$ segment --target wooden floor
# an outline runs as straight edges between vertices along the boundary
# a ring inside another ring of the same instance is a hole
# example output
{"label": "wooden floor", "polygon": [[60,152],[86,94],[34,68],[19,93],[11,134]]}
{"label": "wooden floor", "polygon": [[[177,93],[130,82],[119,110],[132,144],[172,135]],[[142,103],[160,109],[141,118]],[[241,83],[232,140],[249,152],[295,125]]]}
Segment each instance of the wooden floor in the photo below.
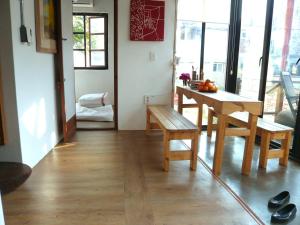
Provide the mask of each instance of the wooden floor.
{"label": "wooden floor", "polygon": [[115,127],[115,123],[113,122],[107,122],[89,121],[77,121],[76,124],[77,129],[80,130],[94,130],[109,129],[113,129]]}
{"label": "wooden floor", "polygon": [[213,177],[199,162],[197,172],[190,172],[189,167],[189,161],[171,162],[170,169],[168,173],[162,171],[162,135],[145,136],[144,132],[82,131],[77,133],[72,143],[58,147],[35,167],[31,176],[26,183],[13,193],[6,195],[3,199],[6,223],[8,225],[20,224],[41,225],[126,225],[190,225],[213,224],[217,225],[224,224],[257,224],[254,220],[228,192]]}

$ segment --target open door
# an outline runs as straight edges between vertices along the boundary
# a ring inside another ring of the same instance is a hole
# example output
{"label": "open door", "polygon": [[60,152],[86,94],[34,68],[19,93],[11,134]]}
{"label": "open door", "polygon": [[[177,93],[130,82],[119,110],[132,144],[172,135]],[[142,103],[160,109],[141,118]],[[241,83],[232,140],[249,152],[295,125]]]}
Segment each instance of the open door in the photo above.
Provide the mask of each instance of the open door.
{"label": "open door", "polygon": [[72,2],[59,0],[57,3],[56,17],[57,31],[57,53],[55,56],[56,78],[57,98],[57,105],[58,125],[60,137],[65,142],[69,140],[75,134],[76,130],[75,102],[74,87],[74,79],[72,43]]}

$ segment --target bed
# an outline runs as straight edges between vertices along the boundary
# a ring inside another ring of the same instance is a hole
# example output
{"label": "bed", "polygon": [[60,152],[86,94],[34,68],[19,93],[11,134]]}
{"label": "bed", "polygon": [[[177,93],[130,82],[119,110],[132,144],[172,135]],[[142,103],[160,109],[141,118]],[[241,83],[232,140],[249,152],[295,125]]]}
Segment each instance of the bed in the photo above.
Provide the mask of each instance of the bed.
{"label": "bed", "polygon": [[103,106],[90,108],[81,106],[79,103],[76,103],[76,119],[82,121],[89,121],[108,122],[112,122],[114,117],[114,114],[112,105],[105,105]]}

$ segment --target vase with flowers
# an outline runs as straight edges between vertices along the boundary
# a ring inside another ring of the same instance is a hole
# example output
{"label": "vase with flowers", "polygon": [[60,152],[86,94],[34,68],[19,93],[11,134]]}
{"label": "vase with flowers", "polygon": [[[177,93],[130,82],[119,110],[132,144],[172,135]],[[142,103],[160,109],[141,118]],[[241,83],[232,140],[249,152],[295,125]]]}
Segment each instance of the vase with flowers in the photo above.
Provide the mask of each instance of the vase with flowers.
{"label": "vase with flowers", "polygon": [[189,81],[191,80],[190,75],[189,73],[182,73],[179,78],[179,79],[183,81],[183,85],[186,86]]}

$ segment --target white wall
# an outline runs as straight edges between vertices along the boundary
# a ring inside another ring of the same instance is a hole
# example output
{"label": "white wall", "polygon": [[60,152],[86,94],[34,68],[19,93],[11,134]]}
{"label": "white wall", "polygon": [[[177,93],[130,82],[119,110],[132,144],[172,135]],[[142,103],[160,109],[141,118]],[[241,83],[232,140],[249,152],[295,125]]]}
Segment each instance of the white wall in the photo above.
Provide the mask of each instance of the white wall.
{"label": "white wall", "polygon": [[[110,100],[113,104],[114,96],[114,59],[113,61],[114,53],[114,44],[113,46],[114,38],[114,0],[95,0],[94,2],[95,4],[93,8],[82,8],[74,7],[74,12],[79,12],[102,13],[108,13],[108,56],[108,60],[109,70],[75,70],[75,79],[76,99],[78,99],[81,95],[89,93],[101,92],[108,91]],[[120,0],[118,1],[124,1]]]}
{"label": "white wall", "polygon": [[[119,129],[124,130],[138,130],[145,129],[145,114],[144,95],[151,94],[156,95],[168,93],[164,99],[166,104],[171,104],[172,72],[173,46],[174,40],[175,6],[175,0],[166,0],[165,19],[165,40],[162,42],[139,42],[129,41],[129,22],[130,0],[119,0],[119,56],[119,75],[118,79],[119,85],[118,95],[119,101]],[[155,61],[150,61],[149,53],[151,52],[155,54]]]}
{"label": "white wall", "polygon": [[11,27],[10,10],[10,6],[9,1],[0,1],[0,64],[2,68],[1,72],[2,76],[3,99],[4,103],[4,109],[6,128],[7,138],[8,142],[5,146],[0,146],[0,161],[10,161],[21,162],[22,160],[20,141],[20,137],[18,125],[17,106],[15,89],[14,68],[13,62],[12,43]]}
{"label": "white wall", "polygon": [[75,77],[73,65],[73,36],[72,31],[73,33],[72,16],[72,1],[66,1],[61,1],[62,7],[62,35],[65,40],[63,42],[63,60],[64,74],[65,82],[64,80],[65,94],[65,103],[66,119],[67,121],[73,117],[76,113],[75,108]]}
{"label": "white wall", "polygon": [[[22,154],[23,162],[32,167],[36,165],[58,142],[58,134],[56,108],[54,65],[54,58],[53,54],[37,53],[36,48],[35,38],[33,38],[33,42],[31,46],[24,45],[20,43],[19,31],[20,21],[20,14],[19,1],[10,1],[11,5],[11,15],[13,15],[12,28],[13,49],[16,87],[17,103]],[[33,37],[35,37],[34,0],[25,0],[25,23],[27,27],[32,29]]]}

